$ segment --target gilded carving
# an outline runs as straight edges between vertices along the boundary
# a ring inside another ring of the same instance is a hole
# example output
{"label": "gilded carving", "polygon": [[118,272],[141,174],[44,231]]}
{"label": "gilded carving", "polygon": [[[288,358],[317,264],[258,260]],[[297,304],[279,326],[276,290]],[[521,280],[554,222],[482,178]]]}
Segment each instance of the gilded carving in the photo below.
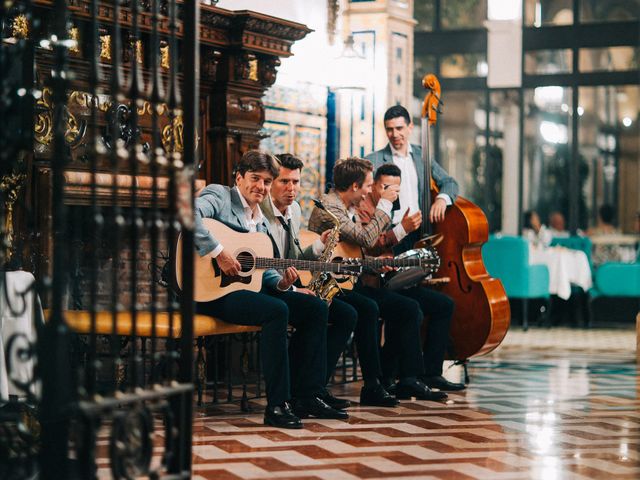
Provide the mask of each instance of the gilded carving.
{"label": "gilded carving", "polygon": [[[41,97],[36,102],[36,117],[34,125],[34,137],[37,142],[44,145],[50,145],[54,135],[53,128],[53,108],[51,100],[51,91],[48,87],[43,89]],[[72,148],[77,147],[81,142],[86,132],[86,121],[79,120],[69,110],[65,104],[64,109],[64,119],[66,127],[64,135],[65,143]],[[85,93],[73,92],[77,95],[71,95],[69,101],[75,100],[75,102],[81,105],[89,101],[89,95]]]}
{"label": "gilded carving", "polygon": [[256,81],[256,83],[259,79],[258,68],[258,60],[255,58],[249,60],[249,77],[248,75],[249,80]]}
{"label": "gilded carving", "polygon": [[183,138],[184,129],[182,115],[178,115],[173,118],[171,123],[167,124],[162,131],[162,143],[166,152],[183,152],[184,149]]}
{"label": "gilded carving", "polygon": [[49,145],[53,137],[51,97],[51,90],[48,88],[44,88],[41,97],[37,100],[35,109],[36,113],[36,117],[34,127],[35,141],[44,145]]}
{"label": "gilded carving", "polygon": [[160,47],[161,62],[161,67],[167,69],[171,68],[170,67],[170,50],[169,45],[164,42],[163,41],[164,45]]}
{"label": "gilded carving", "polygon": [[100,59],[105,60],[111,60],[111,35],[108,34],[104,35],[100,35]]}
{"label": "gilded carving", "polygon": [[142,64],[143,64],[144,59],[144,55],[143,44],[142,40],[137,40],[135,45],[136,59],[137,63]]}
{"label": "gilded carving", "polygon": [[5,214],[4,238],[5,242],[5,260],[10,260],[13,253],[12,249],[13,237],[13,207],[17,199],[20,190],[26,177],[26,173],[18,173],[14,170],[12,173],[0,177],[0,191],[4,191],[5,200],[4,204]]}
{"label": "gilded carving", "polygon": [[71,27],[69,31],[69,35],[71,40],[75,42],[69,49],[71,53],[79,54],[80,52],[80,33],[79,28],[75,27]]}
{"label": "gilded carving", "polygon": [[11,30],[13,38],[20,39],[24,39],[28,38],[29,32],[29,23],[27,18],[25,14],[21,14],[16,16],[13,20]]}

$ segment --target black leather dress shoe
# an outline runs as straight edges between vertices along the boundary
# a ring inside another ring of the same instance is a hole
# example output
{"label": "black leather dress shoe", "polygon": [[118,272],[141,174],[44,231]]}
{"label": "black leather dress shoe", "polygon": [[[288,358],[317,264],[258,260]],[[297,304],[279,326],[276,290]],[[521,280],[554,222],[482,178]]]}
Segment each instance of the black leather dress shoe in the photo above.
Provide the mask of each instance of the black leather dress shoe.
{"label": "black leather dress shoe", "polygon": [[334,396],[326,389],[318,398],[319,398],[332,408],[339,410],[343,410],[351,406],[351,402],[348,400],[340,398]]}
{"label": "black leather dress shoe", "polygon": [[362,387],[360,397],[360,405],[365,406],[396,407],[399,402],[385,390],[381,384],[377,384],[372,387]]}
{"label": "black leather dress shoe", "polygon": [[320,419],[330,419],[347,420],[349,417],[348,413],[342,410],[334,409],[319,398],[314,397],[312,398],[298,399],[294,402],[293,409],[296,415],[302,418],[314,417]]}
{"label": "black leather dress shoe", "polygon": [[443,391],[458,391],[466,389],[466,385],[462,383],[457,383],[451,382],[447,380],[442,376],[431,376],[429,377],[420,377],[421,381],[431,388],[436,388]]}
{"label": "black leather dress shoe", "polygon": [[266,407],[264,415],[264,424],[279,428],[292,429],[299,429],[303,428],[303,425],[299,418],[293,412],[290,405],[286,402],[282,404],[274,407],[270,406]]}
{"label": "black leather dress shoe", "polygon": [[447,394],[443,392],[437,392],[433,391],[426,385],[420,381],[417,380],[409,384],[404,384],[398,383],[396,387],[396,398],[399,400],[409,400],[414,397],[418,400],[426,400],[439,401],[447,398]]}

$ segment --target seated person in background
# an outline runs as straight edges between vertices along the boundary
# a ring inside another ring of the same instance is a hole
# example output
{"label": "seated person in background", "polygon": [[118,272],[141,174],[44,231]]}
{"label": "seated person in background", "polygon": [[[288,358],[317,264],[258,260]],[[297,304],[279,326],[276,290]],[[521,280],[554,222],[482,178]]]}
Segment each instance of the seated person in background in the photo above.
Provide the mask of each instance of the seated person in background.
{"label": "seated person in background", "polygon": [[615,262],[621,260],[620,250],[619,245],[612,242],[610,243],[597,241],[598,238],[605,240],[604,237],[618,235],[622,233],[614,224],[615,212],[613,206],[604,203],[598,210],[598,221],[596,226],[588,229],[586,233],[594,242],[592,253],[592,261],[595,267],[606,262]]}
{"label": "seated person in background", "polygon": [[549,231],[553,237],[558,238],[567,238],[571,235],[567,229],[566,231],[566,224],[564,215],[558,211],[553,211],[549,216]]}
{"label": "seated person in background", "polygon": [[523,237],[529,241],[531,247],[536,249],[548,247],[551,243],[552,235],[550,231],[543,225],[537,212],[533,210],[529,210],[524,213],[523,230]]}

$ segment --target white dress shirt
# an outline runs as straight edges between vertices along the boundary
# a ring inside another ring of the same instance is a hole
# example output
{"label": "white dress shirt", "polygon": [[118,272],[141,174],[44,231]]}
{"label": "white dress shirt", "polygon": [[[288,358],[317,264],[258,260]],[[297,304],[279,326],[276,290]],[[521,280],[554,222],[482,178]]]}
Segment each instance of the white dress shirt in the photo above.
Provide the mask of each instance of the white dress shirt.
{"label": "white dress shirt", "polygon": [[[399,199],[400,203],[400,209],[394,212],[393,223],[399,226],[408,207],[410,210],[409,214],[412,214],[420,210],[420,201],[418,191],[418,178],[416,168],[412,156],[412,149],[411,144],[408,144],[406,156],[396,150],[389,144],[393,157],[393,163],[401,169],[401,182]],[[448,206],[453,203],[448,194],[441,193],[435,198],[443,198]],[[406,235],[404,229],[396,231],[394,228],[394,231],[399,240]],[[422,212],[425,219],[428,212]]]}
{"label": "white dress shirt", "polygon": [[[238,190],[237,187],[233,187],[237,192],[243,206],[245,217],[245,222],[249,232],[253,233],[257,232],[257,225],[263,221],[263,214],[258,204],[252,210],[243,196]],[[222,243],[211,252],[211,256],[215,258],[222,252],[224,248]]]}

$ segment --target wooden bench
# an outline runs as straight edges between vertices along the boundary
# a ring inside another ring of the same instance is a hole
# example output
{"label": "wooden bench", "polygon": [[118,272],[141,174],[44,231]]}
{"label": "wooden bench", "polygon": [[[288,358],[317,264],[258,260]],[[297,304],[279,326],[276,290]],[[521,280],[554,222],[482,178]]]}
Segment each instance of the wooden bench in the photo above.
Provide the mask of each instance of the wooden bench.
{"label": "wooden bench", "polygon": [[[247,326],[232,324],[211,316],[199,314],[195,314],[193,320],[194,337],[197,341],[195,382],[197,391],[198,405],[202,405],[202,396],[206,380],[206,372],[203,348],[203,337],[260,332],[262,327],[254,326]],[[179,312],[171,312],[161,311],[154,314],[149,311],[139,311],[136,315],[136,323],[135,336],[149,338],[153,336],[153,323],[155,318],[155,337],[160,338],[179,338],[182,333],[182,318]],[[68,310],[64,312],[65,322],[71,330],[82,335],[114,335],[114,314],[109,311],[99,311],[95,313],[95,329],[92,331],[92,315],[90,311],[84,310]],[[124,311],[115,313],[115,336],[131,336],[133,332],[133,319],[130,311]],[[248,401],[245,381],[243,385],[243,393],[241,404],[243,410],[248,409]],[[44,310],[45,319],[49,318],[50,310]],[[229,386],[228,398],[231,399],[231,391]]]}

